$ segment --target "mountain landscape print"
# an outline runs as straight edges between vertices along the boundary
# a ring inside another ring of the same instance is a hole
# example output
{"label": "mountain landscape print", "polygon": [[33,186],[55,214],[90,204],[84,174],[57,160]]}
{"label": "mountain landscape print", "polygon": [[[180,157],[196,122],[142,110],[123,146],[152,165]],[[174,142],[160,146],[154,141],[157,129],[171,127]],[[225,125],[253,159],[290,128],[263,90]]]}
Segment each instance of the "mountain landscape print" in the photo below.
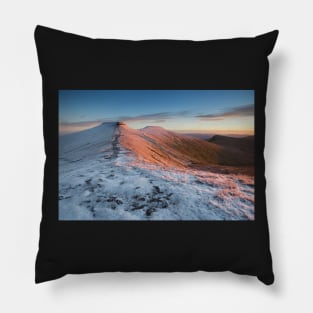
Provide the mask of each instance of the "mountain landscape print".
{"label": "mountain landscape print", "polygon": [[112,221],[253,221],[255,217],[254,200],[254,90],[59,90],[59,220]]}

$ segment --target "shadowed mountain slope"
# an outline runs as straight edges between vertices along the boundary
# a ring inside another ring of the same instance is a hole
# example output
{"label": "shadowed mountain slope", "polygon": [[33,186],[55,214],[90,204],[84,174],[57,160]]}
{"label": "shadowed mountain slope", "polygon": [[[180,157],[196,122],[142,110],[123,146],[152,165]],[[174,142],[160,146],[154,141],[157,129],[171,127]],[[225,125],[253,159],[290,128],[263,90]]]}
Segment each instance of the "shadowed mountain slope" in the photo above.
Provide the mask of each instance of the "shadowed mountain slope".
{"label": "shadowed mountain slope", "polygon": [[221,148],[229,156],[229,160],[232,165],[254,165],[254,136],[248,136],[240,138],[229,137],[227,136],[216,135],[207,141],[216,145]]}

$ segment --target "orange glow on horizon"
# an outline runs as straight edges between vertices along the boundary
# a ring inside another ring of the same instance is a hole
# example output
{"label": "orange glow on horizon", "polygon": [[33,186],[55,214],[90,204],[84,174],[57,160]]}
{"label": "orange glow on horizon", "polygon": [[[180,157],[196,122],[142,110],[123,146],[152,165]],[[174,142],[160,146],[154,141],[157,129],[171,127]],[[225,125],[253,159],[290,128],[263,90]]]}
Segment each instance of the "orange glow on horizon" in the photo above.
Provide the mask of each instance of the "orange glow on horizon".
{"label": "orange glow on horizon", "polygon": [[250,135],[254,135],[254,130],[252,129],[241,129],[243,130],[237,129],[231,129],[227,130],[223,129],[214,129],[206,130],[200,129],[202,130],[191,129],[193,130],[171,130],[178,133],[201,134],[211,134],[230,135],[230,134],[237,135],[245,135],[249,136]]}

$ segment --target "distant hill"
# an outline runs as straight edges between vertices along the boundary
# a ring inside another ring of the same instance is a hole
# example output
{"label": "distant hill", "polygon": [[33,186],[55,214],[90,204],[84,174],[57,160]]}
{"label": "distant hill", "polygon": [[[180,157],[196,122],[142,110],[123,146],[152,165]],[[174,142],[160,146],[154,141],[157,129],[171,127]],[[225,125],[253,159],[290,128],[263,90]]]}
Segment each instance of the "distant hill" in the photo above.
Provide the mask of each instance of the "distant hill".
{"label": "distant hill", "polygon": [[254,165],[254,136],[249,136],[238,138],[219,135],[214,135],[211,139],[207,140],[207,141],[216,145],[223,149],[224,153],[228,154],[231,160],[232,165]]}
{"label": "distant hill", "polygon": [[191,137],[200,139],[205,140],[207,140],[213,137],[214,135],[215,134],[201,133],[186,133],[174,132],[180,135],[183,135]]}

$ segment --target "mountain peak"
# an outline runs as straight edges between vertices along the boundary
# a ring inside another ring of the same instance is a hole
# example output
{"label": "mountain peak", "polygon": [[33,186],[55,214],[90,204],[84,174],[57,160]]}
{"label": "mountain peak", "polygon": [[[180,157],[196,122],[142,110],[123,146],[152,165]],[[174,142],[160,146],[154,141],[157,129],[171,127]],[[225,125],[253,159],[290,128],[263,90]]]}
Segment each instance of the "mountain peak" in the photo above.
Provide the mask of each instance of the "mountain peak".
{"label": "mountain peak", "polygon": [[159,126],[147,126],[139,130],[145,133],[147,133],[153,135],[161,135],[168,134],[169,132],[169,131]]}

